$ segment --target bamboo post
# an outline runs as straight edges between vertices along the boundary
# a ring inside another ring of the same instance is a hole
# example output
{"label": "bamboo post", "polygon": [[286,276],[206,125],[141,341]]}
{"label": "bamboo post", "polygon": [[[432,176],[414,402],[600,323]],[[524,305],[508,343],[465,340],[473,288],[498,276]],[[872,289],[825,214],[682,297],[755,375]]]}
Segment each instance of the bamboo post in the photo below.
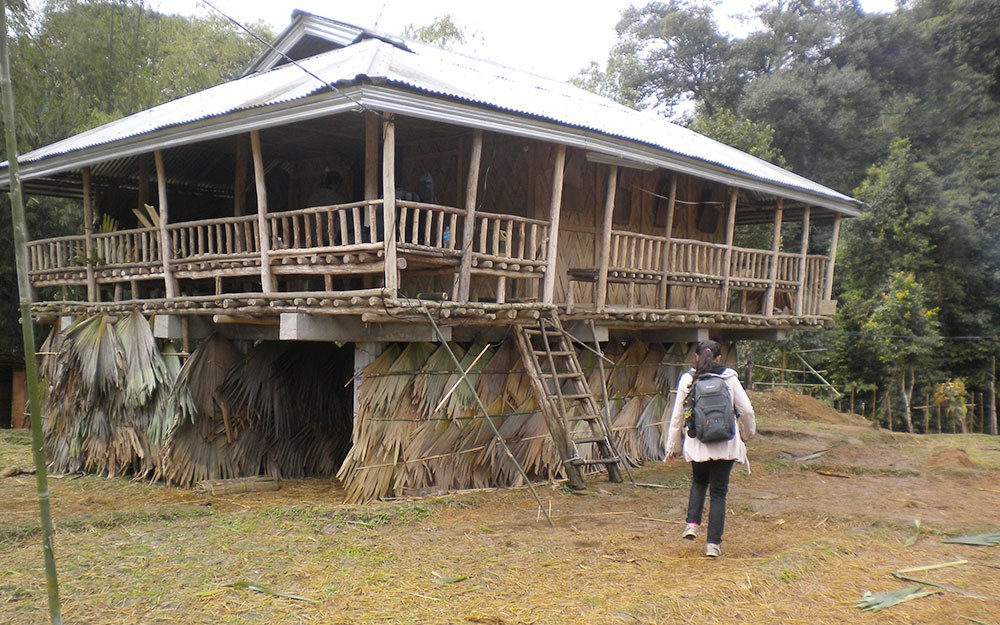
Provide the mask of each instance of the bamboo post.
{"label": "bamboo post", "polygon": [[390,115],[383,123],[383,161],[382,165],[383,187],[383,207],[384,265],[384,288],[393,290],[392,297],[395,297],[395,293],[399,286],[399,273],[397,264],[396,227],[395,153],[395,144],[394,123]]}
{"label": "bamboo post", "polygon": [[260,134],[258,130],[253,130],[250,135],[257,201],[257,221],[259,234],[260,268],[262,293],[269,294],[275,291],[274,280],[270,265],[270,239],[266,217],[267,213],[267,198],[264,167],[262,153]]}
{"label": "bamboo post", "polygon": [[601,234],[601,254],[599,267],[595,307],[595,312],[602,312],[606,309],[607,291],[607,282],[610,258],[610,250],[612,231],[612,223],[615,198],[617,187],[617,178],[618,170],[617,166],[611,166],[608,173],[607,188]]}
{"label": "bamboo post", "polygon": [[247,162],[248,153],[246,135],[236,135],[235,173],[234,182],[234,216],[243,216],[246,211]]}
{"label": "bamboo post", "polygon": [[162,151],[157,149],[154,153],[155,164],[157,175],[159,213],[160,254],[165,286],[166,298],[171,299],[177,296],[177,284],[173,277],[170,265],[170,260],[172,256],[171,245],[167,231],[169,213],[168,208],[166,177]]}
{"label": "bamboo post", "polygon": [[837,251],[841,221],[841,216],[838,214],[834,219],[830,245],[830,249],[825,279],[824,294],[824,300],[832,300],[834,270],[834,265]]}
{"label": "bamboo post", "polygon": [[556,153],[552,181],[552,190],[549,215],[549,227],[546,262],[543,279],[542,302],[548,304],[553,303],[555,281],[558,262],[557,256],[558,252],[559,223],[560,218],[566,150],[566,145],[558,145]]}
{"label": "bamboo post", "polygon": [[738,195],[738,189],[734,186],[730,192],[730,199],[728,207],[727,222],[725,237],[725,249],[723,265],[723,284],[721,293],[720,312],[727,312],[730,290],[731,265],[732,259],[736,211],[736,206]]}
{"label": "bamboo post", "polygon": [[465,206],[466,212],[462,236],[462,251],[459,275],[459,282],[457,300],[463,302],[468,302],[471,288],[471,269],[474,246],[477,195],[483,138],[482,130],[476,129],[473,135],[465,194]]}
{"label": "bamboo post", "polygon": [[665,310],[668,306],[668,286],[670,267],[668,266],[671,252],[671,242],[676,200],[677,178],[677,174],[671,174],[671,182],[667,210],[666,219],[664,227],[664,235],[666,240],[663,245],[663,250],[661,270],[662,272],[659,299],[659,307]]}
{"label": "bamboo post", "polygon": [[83,185],[83,201],[86,268],[87,290],[88,303],[99,302],[99,294],[96,281],[94,263],[93,234],[94,219],[93,208],[93,194],[89,167],[84,167],[82,171]]}
{"label": "bamboo post", "polygon": [[810,206],[805,204],[803,216],[801,242],[798,278],[798,285],[795,306],[795,315],[799,316],[803,314],[804,301],[806,281],[806,265],[809,241],[810,215]]}
{"label": "bamboo post", "polygon": [[46,461],[44,454],[40,404],[40,390],[33,324],[30,311],[31,291],[27,262],[27,230],[20,179],[15,124],[15,114],[8,56],[6,5],[5,0],[0,0],[0,91],[3,101],[3,118],[10,184],[11,208],[24,355],[26,384],[29,397],[29,416],[31,425],[32,451],[36,478],[49,611],[52,625],[62,624],[53,541],[54,532],[51,520]]}
{"label": "bamboo post", "polygon": [[927,434],[930,432],[930,399],[927,393],[925,393],[925,400],[923,409],[924,417],[924,433]]}
{"label": "bamboo post", "polygon": [[993,435],[997,435],[998,431],[995,388],[996,390],[996,359],[995,355],[991,357],[991,369],[989,379],[989,389],[988,393],[989,411],[989,434]]}
{"label": "bamboo post", "polygon": [[775,213],[772,242],[771,259],[771,264],[769,274],[769,282],[765,296],[764,313],[767,318],[773,316],[780,257],[781,234],[783,215],[783,198],[778,198]]}

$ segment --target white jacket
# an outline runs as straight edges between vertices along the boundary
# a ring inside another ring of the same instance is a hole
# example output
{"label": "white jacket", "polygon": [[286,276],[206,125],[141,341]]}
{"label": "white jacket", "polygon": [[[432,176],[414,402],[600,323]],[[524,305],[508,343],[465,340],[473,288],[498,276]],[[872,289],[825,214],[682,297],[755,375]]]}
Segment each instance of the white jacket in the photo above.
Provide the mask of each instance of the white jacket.
{"label": "white jacket", "polygon": [[736,410],[739,435],[729,440],[706,443],[688,436],[684,430],[684,402],[692,385],[693,369],[683,374],[679,382],[668,431],[666,454],[671,454],[683,444],[684,457],[686,461],[703,462],[709,460],[721,460],[730,459],[744,464],[749,474],[749,465],[746,448],[744,441],[749,439],[756,433],[755,415],[748,396],[740,383],[736,371],[727,367],[719,376],[726,381]]}

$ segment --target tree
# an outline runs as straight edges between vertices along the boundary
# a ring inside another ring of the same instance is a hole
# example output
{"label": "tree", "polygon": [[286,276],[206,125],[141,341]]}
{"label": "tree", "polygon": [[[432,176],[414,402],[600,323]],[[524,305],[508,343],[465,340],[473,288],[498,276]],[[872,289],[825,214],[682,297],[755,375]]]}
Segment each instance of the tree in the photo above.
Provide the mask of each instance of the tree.
{"label": "tree", "polygon": [[404,27],[403,36],[412,39],[433,45],[442,48],[451,50],[466,44],[468,39],[464,29],[455,23],[450,14],[437,17],[432,23],[420,27],[410,24]]}
{"label": "tree", "polygon": [[732,45],[728,37],[720,32],[708,6],[684,0],[671,0],[667,2],[653,2],[641,8],[631,7],[625,10],[617,27],[619,41],[612,51],[609,63],[609,73],[617,72],[621,88],[637,95],[635,101],[671,113],[682,103],[693,101],[710,115],[722,108],[731,108],[739,96],[744,80],[739,68],[734,66]]}
{"label": "tree", "polygon": [[[93,2],[74,0],[50,0],[35,13],[24,3],[14,14],[11,53],[12,81],[15,87],[19,148],[23,152],[161,103],[235,78],[259,52],[259,45],[222,17],[202,19],[163,15],[150,9],[142,0],[104,0]],[[26,201],[26,215],[31,239],[79,233],[82,215],[79,203],[39,196]],[[0,358],[20,359],[22,352],[15,300],[7,298],[0,302]],[[8,251],[0,263],[0,288],[6,293],[16,292],[12,238],[10,222],[0,221],[0,248]],[[272,36],[261,23],[250,27],[266,39]],[[9,211],[8,198],[2,197],[0,208]]]}
{"label": "tree", "polygon": [[925,290],[912,273],[898,272],[892,279],[863,327],[866,332],[872,335],[878,348],[879,359],[888,365],[893,374],[898,378],[903,409],[904,422],[908,433],[913,431],[911,415],[912,396],[916,380],[916,370],[928,366],[941,342],[936,309],[928,307]]}

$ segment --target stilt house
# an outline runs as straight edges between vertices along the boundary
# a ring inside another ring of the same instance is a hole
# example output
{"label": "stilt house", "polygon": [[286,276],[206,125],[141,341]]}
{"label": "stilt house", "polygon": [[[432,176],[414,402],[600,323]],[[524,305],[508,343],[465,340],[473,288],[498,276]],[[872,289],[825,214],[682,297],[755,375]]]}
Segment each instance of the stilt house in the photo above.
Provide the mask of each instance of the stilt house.
{"label": "stilt house", "polygon": [[[347,366],[327,386],[345,390],[344,443],[313,450],[327,474],[338,470],[354,500],[412,490],[519,482],[483,413],[485,409],[507,444],[536,450],[514,453],[529,476],[566,476],[577,486],[591,464],[617,478],[620,466],[656,456],[671,388],[695,340],[781,339],[785,330],[829,324],[834,261],[841,218],[859,215],[859,201],[650,114],[632,110],[576,87],[441,49],[297,11],[291,24],[240,78],[81,133],[21,156],[21,177],[26,193],[82,199],[81,233],[28,243],[34,314],[42,322],[150,317],[156,339],[178,341],[181,355],[219,339],[236,345],[231,361],[250,358],[261,346],[319,344]],[[191,444],[236,445],[268,411],[235,401],[227,410],[174,410],[159,438],[162,454],[180,453],[169,437],[201,418],[209,420]],[[270,426],[267,449],[248,461],[212,461],[181,474],[159,459],[153,469],[173,482],[263,473],[294,474],[263,458],[282,440],[316,436],[315,422],[307,435]],[[401,383],[382,393],[393,370]],[[448,345],[462,363],[444,357]]]}

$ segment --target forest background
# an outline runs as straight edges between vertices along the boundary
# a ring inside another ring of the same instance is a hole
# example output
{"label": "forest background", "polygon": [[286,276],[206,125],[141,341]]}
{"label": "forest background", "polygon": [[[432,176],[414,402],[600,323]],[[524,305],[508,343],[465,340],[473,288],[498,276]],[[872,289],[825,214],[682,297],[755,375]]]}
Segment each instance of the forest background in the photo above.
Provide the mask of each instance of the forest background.
{"label": "forest background", "polygon": [[[757,363],[776,362],[778,352],[797,351],[841,392],[877,399],[865,411],[881,425],[920,431],[925,425],[910,417],[915,398],[940,404],[955,428],[967,428],[964,409],[970,393],[994,387],[993,364],[1000,347],[1000,85],[1000,0],[909,0],[891,14],[865,14],[855,0],[767,0],[749,11],[763,27],[739,38],[720,30],[706,2],[657,2],[624,10],[617,25],[618,41],[605,64],[582,69],[573,82],[630,106],[655,110],[712,137],[858,198],[867,205],[863,217],[845,221],[838,256],[834,297],[840,301],[833,327],[821,331],[792,333],[784,344],[756,342],[743,351]],[[260,51],[261,45],[222,17],[198,18],[159,14],[141,0],[91,1],[51,0],[35,8],[20,0],[8,3],[12,10],[11,70],[16,99],[19,148],[22,152],[235,77]],[[0,360],[21,361],[11,223],[0,218],[0,292],[10,294],[0,304]],[[29,196],[27,210],[31,238],[77,233],[82,215],[77,202]],[[460,45],[467,34],[446,15],[430,24],[408,27],[405,34],[447,46]],[[798,251],[801,226],[789,223],[782,232],[782,246]],[[829,242],[818,227],[810,236],[811,252],[826,253]],[[267,41],[274,35],[259,22],[248,27]],[[749,231],[746,244],[771,233]]]}

